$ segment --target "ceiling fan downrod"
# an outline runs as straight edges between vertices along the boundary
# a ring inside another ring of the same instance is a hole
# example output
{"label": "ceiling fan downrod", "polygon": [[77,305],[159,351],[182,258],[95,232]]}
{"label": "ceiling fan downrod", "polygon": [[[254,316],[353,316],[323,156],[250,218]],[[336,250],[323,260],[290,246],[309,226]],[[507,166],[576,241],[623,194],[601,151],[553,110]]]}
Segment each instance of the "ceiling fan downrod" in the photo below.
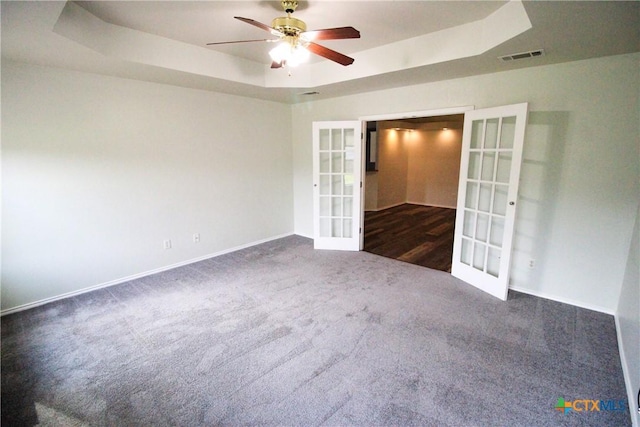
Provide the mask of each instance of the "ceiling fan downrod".
{"label": "ceiling fan downrod", "polygon": [[281,4],[284,10],[287,14],[290,14],[294,12],[298,5],[298,1],[296,0],[281,0]]}

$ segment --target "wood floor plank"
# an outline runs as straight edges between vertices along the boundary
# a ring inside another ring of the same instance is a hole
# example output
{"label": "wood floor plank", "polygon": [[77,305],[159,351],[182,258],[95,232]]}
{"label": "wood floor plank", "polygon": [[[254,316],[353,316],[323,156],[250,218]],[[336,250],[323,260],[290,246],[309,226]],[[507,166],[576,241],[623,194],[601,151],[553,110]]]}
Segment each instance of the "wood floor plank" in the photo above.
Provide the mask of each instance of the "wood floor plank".
{"label": "wood floor plank", "polygon": [[453,237],[456,209],[407,204],[394,207],[376,212],[365,212],[364,235],[364,250],[369,252],[438,270],[450,272],[453,247]]}

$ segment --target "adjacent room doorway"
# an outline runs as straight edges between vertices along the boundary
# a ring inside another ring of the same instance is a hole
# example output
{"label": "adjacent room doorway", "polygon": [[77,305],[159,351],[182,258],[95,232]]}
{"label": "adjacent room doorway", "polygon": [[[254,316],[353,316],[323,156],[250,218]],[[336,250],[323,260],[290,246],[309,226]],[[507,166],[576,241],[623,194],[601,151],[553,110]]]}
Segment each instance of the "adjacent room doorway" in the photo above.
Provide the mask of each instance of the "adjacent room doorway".
{"label": "adjacent room doorway", "polygon": [[453,248],[453,242],[464,114],[451,114],[394,120],[367,121],[365,143],[364,211],[363,250],[383,256],[450,273]]}
{"label": "adjacent room doorway", "polygon": [[[527,102],[477,110],[472,107],[465,107],[396,116],[363,117],[357,121],[339,122],[313,122],[314,248],[322,249],[362,250],[364,245],[364,211],[362,196],[366,191],[363,175],[367,161],[362,155],[372,154],[365,147],[365,136],[368,132],[367,123],[372,121],[412,119],[445,115],[464,114],[462,153],[460,161],[451,274],[480,289],[503,300],[507,298],[520,169],[528,109]],[[361,141],[357,142],[357,132],[361,129]]]}

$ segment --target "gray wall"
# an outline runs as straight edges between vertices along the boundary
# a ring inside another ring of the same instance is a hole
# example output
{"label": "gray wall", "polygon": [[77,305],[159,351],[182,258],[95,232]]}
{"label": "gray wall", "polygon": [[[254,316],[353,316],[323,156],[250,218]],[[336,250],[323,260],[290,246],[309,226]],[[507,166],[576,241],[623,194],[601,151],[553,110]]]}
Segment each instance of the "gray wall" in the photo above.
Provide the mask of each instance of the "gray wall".
{"label": "gray wall", "polygon": [[[3,310],[101,284],[292,232],[292,200],[291,111],[287,105],[195,90],[2,61],[2,306]],[[163,240],[172,239],[172,249],[163,249]],[[192,234],[201,233],[201,243],[193,243]]]}

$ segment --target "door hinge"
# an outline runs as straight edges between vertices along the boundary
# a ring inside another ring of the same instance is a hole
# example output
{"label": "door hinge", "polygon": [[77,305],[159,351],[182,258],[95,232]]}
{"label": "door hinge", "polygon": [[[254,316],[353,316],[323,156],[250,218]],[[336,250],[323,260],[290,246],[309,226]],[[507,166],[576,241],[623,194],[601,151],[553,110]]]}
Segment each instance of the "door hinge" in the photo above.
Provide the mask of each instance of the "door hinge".
{"label": "door hinge", "polygon": [[360,188],[364,187],[363,186],[363,182],[361,180],[360,184]]}
{"label": "door hinge", "polygon": [[359,230],[359,234],[362,234],[362,229],[360,226]]}

